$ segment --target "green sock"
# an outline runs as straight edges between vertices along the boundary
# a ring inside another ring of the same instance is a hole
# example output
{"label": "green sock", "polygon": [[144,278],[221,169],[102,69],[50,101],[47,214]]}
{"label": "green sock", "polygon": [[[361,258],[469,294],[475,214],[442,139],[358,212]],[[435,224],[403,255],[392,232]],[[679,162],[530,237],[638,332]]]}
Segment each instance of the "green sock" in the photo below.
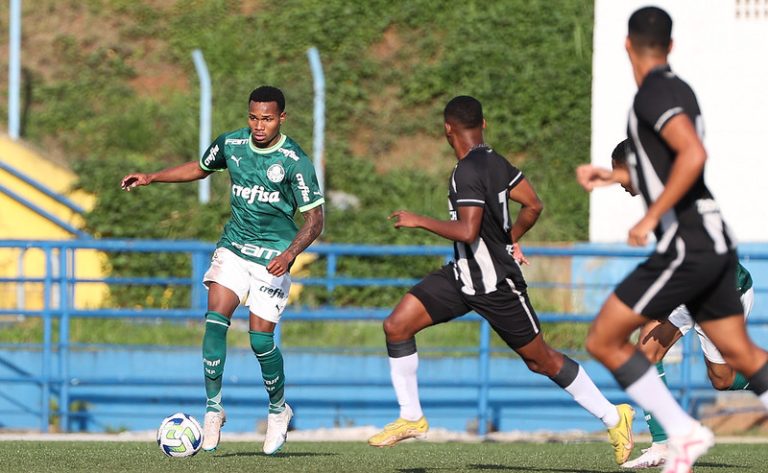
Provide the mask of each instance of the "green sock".
{"label": "green sock", "polygon": [[205,387],[207,400],[206,407],[206,412],[218,412],[222,411],[221,400],[222,378],[226,356],[226,337],[230,321],[220,313],[209,311],[205,316],[206,321],[203,342],[203,363],[205,379]]}
{"label": "green sock", "polygon": [[749,381],[742,374],[737,372],[734,379],[732,385],[727,389],[731,391],[740,390],[746,390],[749,385]]}
{"label": "green sock", "polygon": [[261,367],[262,376],[266,390],[269,396],[269,413],[281,413],[285,408],[284,383],[285,385],[283,358],[281,352],[274,342],[274,334],[269,332],[261,332],[249,331],[250,337],[251,347],[257,358]]}
{"label": "green sock", "polygon": [[[644,416],[652,437],[652,443],[658,443],[666,441],[668,437],[662,427],[650,412],[644,411]],[[660,377],[666,386],[667,384],[663,363],[661,361],[655,364]]]}

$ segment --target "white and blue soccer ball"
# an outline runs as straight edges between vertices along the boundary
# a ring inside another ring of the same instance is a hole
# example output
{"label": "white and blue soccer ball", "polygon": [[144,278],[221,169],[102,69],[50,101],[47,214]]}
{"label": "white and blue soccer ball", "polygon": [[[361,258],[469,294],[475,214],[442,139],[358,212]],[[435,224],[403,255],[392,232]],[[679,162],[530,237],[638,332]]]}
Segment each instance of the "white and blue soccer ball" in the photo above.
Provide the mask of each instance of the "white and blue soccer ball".
{"label": "white and blue soccer ball", "polygon": [[201,448],[203,440],[202,428],[197,420],[188,414],[179,412],[165,418],[162,422],[157,433],[157,443],[163,453],[170,457],[189,457],[195,455]]}

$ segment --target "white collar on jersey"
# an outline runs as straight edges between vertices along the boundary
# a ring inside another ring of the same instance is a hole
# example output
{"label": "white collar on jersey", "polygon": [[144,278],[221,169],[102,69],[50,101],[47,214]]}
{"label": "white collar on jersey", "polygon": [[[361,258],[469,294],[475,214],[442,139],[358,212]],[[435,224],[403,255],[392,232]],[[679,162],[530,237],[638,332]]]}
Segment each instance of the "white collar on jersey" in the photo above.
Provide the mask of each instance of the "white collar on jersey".
{"label": "white collar on jersey", "polygon": [[478,143],[480,144],[473,145],[465,154],[462,159],[467,157],[470,153],[477,149],[484,148],[490,149],[490,146],[484,143]]}

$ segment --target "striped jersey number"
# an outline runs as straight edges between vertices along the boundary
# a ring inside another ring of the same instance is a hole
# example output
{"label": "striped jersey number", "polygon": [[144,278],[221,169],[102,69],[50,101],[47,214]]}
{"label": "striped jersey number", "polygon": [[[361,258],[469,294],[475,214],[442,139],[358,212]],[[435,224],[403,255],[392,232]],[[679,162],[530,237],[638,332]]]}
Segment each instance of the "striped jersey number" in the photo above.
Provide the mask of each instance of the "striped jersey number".
{"label": "striped jersey number", "polygon": [[508,208],[508,199],[507,192],[506,188],[505,190],[499,193],[498,196],[499,203],[500,203],[502,208],[503,222],[503,227],[505,232],[508,232],[510,229],[509,217]]}

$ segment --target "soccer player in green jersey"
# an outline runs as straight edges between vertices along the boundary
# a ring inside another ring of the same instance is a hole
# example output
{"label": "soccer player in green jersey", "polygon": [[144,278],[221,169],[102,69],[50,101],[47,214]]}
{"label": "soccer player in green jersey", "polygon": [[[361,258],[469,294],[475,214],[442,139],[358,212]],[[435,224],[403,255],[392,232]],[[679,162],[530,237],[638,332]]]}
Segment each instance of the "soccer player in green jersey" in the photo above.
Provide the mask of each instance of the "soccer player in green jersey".
{"label": "soccer player in green jersey", "polygon": [[[210,267],[203,277],[208,290],[208,310],[205,315],[206,327],[202,347],[207,404],[204,420],[204,450],[213,452],[218,446],[221,427],[227,418],[222,405],[222,378],[226,354],[226,336],[233,312],[242,303],[249,308],[249,330],[251,347],[260,364],[265,387],[269,397],[268,423],[263,452],[274,455],[284,445],[292,411],[285,401],[283,359],[281,352],[274,342],[274,330],[286,305],[291,282],[289,271],[296,257],[320,235],[323,227],[323,198],[312,163],[296,142],[279,131],[286,118],[284,94],[276,87],[262,86],[250,93],[248,108],[248,127],[221,134],[210,146],[200,159],[153,173],[134,173],[124,177],[120,185],[126,190],[159,182],[189,182],[204,178],[213,172],[227,170],[231,180],[231,217],[213,255]],[[304,224],[298,229],[293,217],[297,210],[303,214]]]}
{"label": "soccer player in green jersey", "polygon": [[[651,320],[642,327],[638,342],[638,347],[651,363],[655,363],[660,378],[667,384],[662,360],[673,345],[693,328],[698,335],[707,367],[708,376],[714,388],[720,390],[745,390],[749,383],[745,377],[731,368],[709,338],[691,316],[685,305],[680,305],[664,320]],[[667,436],[660,424],[649,411],[644,413],[652,438],[652,444],[640,456],[621,465],[622,468],[641,469],[664,465],[667,452]],[[743,265],[738,264],[736,286],[739,292],[744,311],[745,320],[749,315],[754,302],[754,291],[751,275]],[[612,168],[621,172],[628,172],[627,159],[631,152],[629,138],[616,145],[612,153]],[[613,183],[612,171],[607,169],[599,169],[602,173],[602,179],[593,185],[600,185]],[[638,194],[629,182],[619,182],[628,194],[634,195]]]}

